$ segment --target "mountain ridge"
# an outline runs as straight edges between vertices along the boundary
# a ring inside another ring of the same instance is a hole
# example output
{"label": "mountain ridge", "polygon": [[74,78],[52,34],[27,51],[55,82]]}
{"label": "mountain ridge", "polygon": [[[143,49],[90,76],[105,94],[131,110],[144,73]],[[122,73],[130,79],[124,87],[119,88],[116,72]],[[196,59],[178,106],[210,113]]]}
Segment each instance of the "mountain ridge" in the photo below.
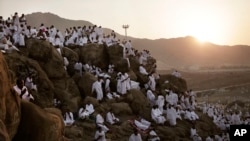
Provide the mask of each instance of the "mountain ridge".
{"label": "mountain ridge", "polygon": [[[199,42],[195,37],[189,36],[185,36],[187,37],[182,37],[166,39],[167,38],[153,39],[129,37],[127,38],[132,41],[132,46],[138,50],[142,50],[145,49],[150,51],[150,52],[157,60],[158,69],[163,70],[167,70],[172,68],[181,69],[185,69],[189,70],[207,68],[219,68],[225,66],[235,67],[244,66],[250,66],[250,55],[250,45],[235,45],[231,46],[227,45],[217,45],[213,43],[209,42]],[[64,32],[66,28],[73,27],[73,26],[94,25],[94,24],[88,21],[82,20],[70,20],[48,12],[47,13],[38,12],[34,13],[25,15],[29,25],[39,27],[42,22],[47,26],[53,25],[63,32]],[[118,38],[122,40],[126,38],[122,34],[116,33]],[[111,33],[112,29],[104,28],[104,32],[107,34]]]}

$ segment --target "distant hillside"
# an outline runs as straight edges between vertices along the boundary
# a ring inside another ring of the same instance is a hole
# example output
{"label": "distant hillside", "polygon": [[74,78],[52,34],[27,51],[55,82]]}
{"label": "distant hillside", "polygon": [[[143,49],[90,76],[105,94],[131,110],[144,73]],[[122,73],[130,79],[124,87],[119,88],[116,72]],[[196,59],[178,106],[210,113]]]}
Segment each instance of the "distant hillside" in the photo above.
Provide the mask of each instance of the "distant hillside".
{"label": "distant hillside", "polygon": [[[223,46],[217,45],[210,43],[199,43],[195,38],[187,36],[189,37],[176,38],[172,39],[159,39],[155,40],[143,39],[129,37],[132,41],[133,47],[139,50],[146,49],[150,51],[152,55],[157,59],[158,69],[163,70],[174,68],[191,69],[196,69],[204,67],[208,68],[212,68],[215,66],[223,66],[227,67],[236,66],[250,66],[250,47],[245,45],[229,46]],[[55,25],[59,29],[64,32],[66,28],[74,26],[93,25],[93,23],[87,21],[81,20],[73,20],[65,19],[51,13],[38,13],[40,12],[26,15],[28,24],[34,26],[39,27],[42,22],[47,26]],[[110,33],[111,29],[104,28],[105,33]],[[117,34],[119,39],[124,39],[124,36]]]}
{"label": "distant hillside", "polygon": [[250,47],[245,45],[229,46],[223,46],[217,45],[210,43],[199,43],[195,38],[191,37],[183,37],[185,38],[165,39],[152,40],[142,39],[138,39],[133,41],[133,45],[139,49],[145,49],[150,50],[151,54],[157,59],[160,69],[169,68],[173,68],[177,67],[185,69],[189,68],[190,69],[196,69],[199,67],[204,67],[223,66],[227,67],[234,66],[250,66]]}
{"label": "distant hillside", "polygon": [[[49,27],[52,25],[53,25],[58,29],[63,32],[64,32],[66,28],[77,26],[87,26],[94,25],[94,24],[88,21],[80,20],[73,20],[67,19],[60,17],[59,16],[52,13],[45,13],[37,12],[35,13],[34,13],[26,15],[26,18],[28,22],[28,25],[39,28],[38,27],[42,24],[40,23],[44,23],[45,26]],[[109,34],[110,34],[112,29],[110,29],[103,27],[104,31],[104,33]],[[121,39],[125,38],[117,33],[117,37]],[[96,25],[99,26],[103,26],[101,25]],[[130,38],[131,40],[131,37]]]}

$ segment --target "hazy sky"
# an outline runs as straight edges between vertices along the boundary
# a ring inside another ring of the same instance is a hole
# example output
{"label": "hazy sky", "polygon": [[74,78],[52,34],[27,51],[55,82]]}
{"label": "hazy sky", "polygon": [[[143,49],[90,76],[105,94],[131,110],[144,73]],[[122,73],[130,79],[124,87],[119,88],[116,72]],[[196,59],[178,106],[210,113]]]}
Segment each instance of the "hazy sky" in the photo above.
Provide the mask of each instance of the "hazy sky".
{"label": "hazy sky", "polygon": [[77,20],[86,20],[101,26],[113,29],[120,34],[124,34],[123,24],[129,24],[128,35],[134,37],[155,39],[160,38],[170,38],[181,37],[189,35],[194,36],[201,40],[205,40],[213,42],[213,43],[233,45],[238,44],[246,44],[250,45],[250,0],[0,0],[0,13],[5,19],[15,12],[27,14],[34,12],[50,12],[65,18]]}

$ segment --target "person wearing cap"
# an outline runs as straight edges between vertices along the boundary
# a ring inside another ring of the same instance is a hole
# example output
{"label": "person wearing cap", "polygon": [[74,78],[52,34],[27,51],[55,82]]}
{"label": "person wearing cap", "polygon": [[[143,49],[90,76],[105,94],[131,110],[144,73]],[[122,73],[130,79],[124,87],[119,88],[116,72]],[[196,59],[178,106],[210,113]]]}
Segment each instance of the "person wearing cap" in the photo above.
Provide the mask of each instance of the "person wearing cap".
{"label": "person wearing cap", "polygon": [[151,111],[151,118],[158,124],[164,124],[166,120],[164,116],[162,115],[163,113],[162,112],[158,107],[158,105],[154,105]]}

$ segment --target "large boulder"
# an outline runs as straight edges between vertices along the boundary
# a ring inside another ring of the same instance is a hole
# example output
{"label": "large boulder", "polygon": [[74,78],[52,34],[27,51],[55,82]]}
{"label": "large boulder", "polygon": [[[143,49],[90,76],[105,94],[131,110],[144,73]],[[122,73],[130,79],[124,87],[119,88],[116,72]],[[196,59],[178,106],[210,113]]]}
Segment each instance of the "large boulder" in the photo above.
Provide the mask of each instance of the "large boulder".
{"label": "large boulder", "polygon": [[161,90],[164,91],[166,89],[170,89],[174,90],[174,91],[179,93],[181,92],[185,92],[187,89],[187,84],[185,80],[181,78],[178,78],[170,74],[166,75],[162,75],[160,78]]}
{"label": "large boulder", "polygon": [[52,81],[55,87],[55,97],[56,97],[61,101],[63,105],[70,109],[72,112],[76,112],[79,108],[79,105],[81,100],[81,96],[77,86],[72,78],[68,77],[66,77],[62,79],[52,79]]}
{"label": "large boulder", "polygon": [[114,114],[117,115],[131,115],[132,113],[132,111],[128,103],[122,102],[118,103],[112,103],[111,106],[112,109]]}
{"label": "large boulder", "polygon": [[[35,98],[35,103],[41,107],[43,108],[52,106],[53,103],[52,103],[54,95],[54,88],[53,84],[49,79],[47,75],[44,71],[40,66],[37,61],[30,59],[24,56],[20,56],[19,54],[16,54],[12,53],[14,54],[9,54],[5,55],[5,58],[11,71],[14,72],[13,75],[14,79],[21,77],[24,78],[28,76],[30,74],[32,74],[33,78],[33,82],[36,83],[38,90],[36,91],[32,91],[32,94]],[[14,81],[13,79],[13,83],[15,83]]]}
{"label": "large boulder", "polygon": [[4,123],[3,122],[0,118],[0,140],[3,141],[10,141],[9,135]]}
{"label": "large boulder", "polygon": [[83,74],[82,78],[81,76],[77,83],[77,85],[80,91],[83,98],[87,96],[90,96],[95,97],[92,94],[92,85],[97,79],[94,75],[88,72],[83,73]]}
{"label": "large boulder", "polygon": [[82,141],[84,137],[85,140],[86,139],[84,135],[84,129],[82,127],[74,126],[67,126],[65,129],[65,136],[69,139],[73,141]]}
{"label": "large boulder", "polygon": [[[20,124],[18,128],[18,131],[16,135],[13,140],[14,141],[60,141],[64,141],[64,125],[63,121],[62,116],[59,116],[61,111],[55,110],[52,112],[48,112],[52,110],[44,110],[30,102],[22,101],[21,102],[21,111],[22,115]],[[55,114],[55,112],[59,112],[59,113]]]}
{"label": "large boulder", "polygon": [[127,59],[124,59],[123,56],[123,47],[118,45],[112,45],[114,46],[107,47],[108,57],[109,55],[109,60],[110,64],[114,64],[115,68],[115,71],[120,72],[125,72],[129,71],[128,63]]}
{"label": "large boulder", "polygon": [[26,52],[28,52],[28,57],[33,58],[31,59],[37,60],[40,65],[44,71],[45,71],[49,78],[53,78],[55,79],[65,77],[67,73],[66,72],[63,66],[64,66],[63,58],[62,57],[59,53],[50,43],[46,41],[33,39],[30,39],[26,41],[27,47]]}
{"label": "large boulder", "polygon": [[144,118],[148,120],[151,119],[150,115],[151,110],[149,102],[144,94],[139,90],[135,89],[131,89],[127,95],[126,98],[127,96],[127,102],[129,103],[130,107],[135,115],[140,115],[144,117]]}
{"label": "large boulder", "polygon": [[102,69],[107,69],[109,63],[108,56],[106,49],[107,48],[103,45],[95,44],[88,44],[83,47],[80,48],[79,60],[82,62],[86,62],[86,63],[100,67]]}
{"label": "large boulder", "polygon": [[69,62],[69,65],[67,67],[67,71],[70,76],[74,75],[75,72],[74,67],[75,63],[79,60],[79,55],[74,51],[69,48],[65,47],[64,46],[61,50],[62,52],[62,56],[67,58]]}
{"label": "large boulder", "polygon": [[0,53],[0,122],[1,120],[0,127],[0,136],[6,139],[7,140],[12,140],[12,139],[16,133],[20,122],[21,116],[20,99],[12,88],[13,85],[11,79],[12,77],[10,73],[6,62],[1,52]]}

